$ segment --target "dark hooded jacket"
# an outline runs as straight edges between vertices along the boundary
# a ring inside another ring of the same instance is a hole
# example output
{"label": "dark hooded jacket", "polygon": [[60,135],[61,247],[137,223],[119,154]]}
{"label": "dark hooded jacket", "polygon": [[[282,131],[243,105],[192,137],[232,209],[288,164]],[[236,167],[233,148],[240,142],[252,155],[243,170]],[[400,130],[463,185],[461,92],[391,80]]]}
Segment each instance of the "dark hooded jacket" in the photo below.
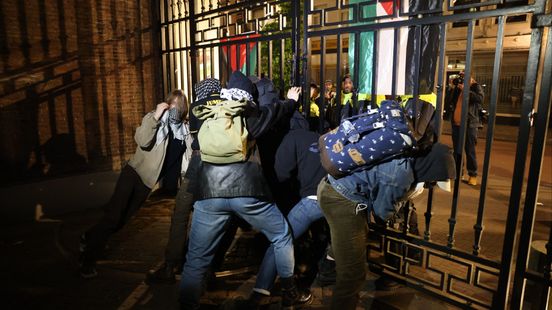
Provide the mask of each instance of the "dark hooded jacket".
{"label": "dark hooded jacket", "polygon": [[290,130],[281,143],[276,153],[275,164],[275,169],[278,179],[282,182],[294,177],[298,179],[300,187],[300,194],[302,198],[316,194],[318,184],[326,174],[320,162],[320,154],[318,148],[318,143],[319,135],[309,130],[309,124],[299,112],[295,112],[290,121]]}
{"label": "dark hooded jacket", "polygon": [[[202,162],[198,175],[200,186],[198,193],[198,199],[219,198],[250,197],[254,197],[270,199],[271,195],[268,185],[264,177],[260,163],[260,158],[258,151],[255,147],[248,159],[248,161],[221,165]],[[280,118],[294,109],[296,104],[295,100],[287,100],[285,101],[277,101],[273,104],[260,106],[254,103],[250,104],[244,115],[249,136],[253,140],[258,138],[271,128]],[[232,74],[228,83],[228,88],[238,88],[246,91],[250,93],[254,93],[253,85],[251,81],[240,72],[237,71]]]}

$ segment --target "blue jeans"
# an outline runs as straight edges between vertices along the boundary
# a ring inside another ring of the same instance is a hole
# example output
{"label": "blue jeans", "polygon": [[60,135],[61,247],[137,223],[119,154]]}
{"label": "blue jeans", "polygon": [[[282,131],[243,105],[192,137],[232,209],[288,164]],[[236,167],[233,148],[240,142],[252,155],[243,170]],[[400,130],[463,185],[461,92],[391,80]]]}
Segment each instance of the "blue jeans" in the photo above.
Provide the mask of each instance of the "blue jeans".
{"label": "blue jeans", "polygon": [[[317,201],[312,199],[304,198],[292,208],[287,217],[294,239],[299,238],[309,227],[312,223],[322,218],[323,214],[321,209]],[[270,290],[271,290],[277,274],[274,247],[272,244],[266,251],[262,264],[259,269],[255,286],[253,290],[266,295],[270,295]]]}
{"label": "blue jeans", "polygon": [[387,220],[396,212],[395,208],[396,202],[402,198],[409,189],[414,181],[413,164],[410,159],[402,158],[379,164],[369,169],[356,172],[340,179],[336,179],[328,175],[328,179],[335,190],[347,199],[360,204],[365,204],[368,209],[373,211],[380,219]]}
{"label": "blue jeans", "polygon": [[218,245],[223,236],[232,214],[236,214],[260,231],[270,240],[274,249],[276,267],[280,277],[285,278],[293,276],[294,262],[293,241],[287,221],[274,203],[265,202],[253,197],[239,197],[235,198],[214,198],[197,201],[194,205],[194,211],[190,230],[188,250],[180,284],[180,302],[183,309],[199,309],[199,302],[202,292],[202,282],[214,256]]}

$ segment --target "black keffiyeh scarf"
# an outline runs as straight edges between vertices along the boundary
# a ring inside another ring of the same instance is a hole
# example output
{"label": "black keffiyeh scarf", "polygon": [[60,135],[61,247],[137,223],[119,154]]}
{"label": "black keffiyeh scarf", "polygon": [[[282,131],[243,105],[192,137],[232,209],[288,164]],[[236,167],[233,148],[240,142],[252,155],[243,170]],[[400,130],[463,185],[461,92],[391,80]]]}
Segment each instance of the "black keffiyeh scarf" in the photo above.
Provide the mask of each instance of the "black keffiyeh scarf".
{"label": "black keffiyeh scarf", "polygon": [[219,93],[221,90],[221,84],[219,80],[217,79],[212,78],[208,78],[208,79],[203,80],[196,84],[195,87],[196,96],[196,100],[201,100],[208,97],[210,95],[214,93]]}

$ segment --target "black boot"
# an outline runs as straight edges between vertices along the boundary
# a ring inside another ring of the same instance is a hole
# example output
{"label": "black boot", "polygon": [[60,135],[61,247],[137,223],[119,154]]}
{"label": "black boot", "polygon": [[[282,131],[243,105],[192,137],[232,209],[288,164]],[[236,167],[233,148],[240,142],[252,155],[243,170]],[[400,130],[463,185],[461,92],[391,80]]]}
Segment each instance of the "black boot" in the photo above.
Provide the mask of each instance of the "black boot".
{"label": "black boot", "polygon": [[293,277],[287,278],[280,278],[282,293],[282,309],[294,309],[294,306],[298,306],[310,304],[312,301],[312,294],[308,291],[299,291],[296,285],[295,281]]}
{"label": "black boot", "polygon": [[151,270],[147,273],[146,278],[146,283],[151,284],[172,284],[176,282],[175,273],[174,271],[177,265],[177,264],[169,262],[165,262],[156,270]]}

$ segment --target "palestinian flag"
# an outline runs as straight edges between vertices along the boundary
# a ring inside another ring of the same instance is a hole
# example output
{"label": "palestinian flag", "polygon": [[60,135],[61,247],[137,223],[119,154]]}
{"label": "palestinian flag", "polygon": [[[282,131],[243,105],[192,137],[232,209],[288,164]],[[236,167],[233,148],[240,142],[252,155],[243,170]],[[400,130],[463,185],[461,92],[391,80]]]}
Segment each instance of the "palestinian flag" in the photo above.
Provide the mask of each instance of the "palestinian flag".
{"label": "palestinian flag", "polygon": [[[415,27],[403,27],[399,29],[398,40],[398,67],[396,79],[396,95],[412,95],[415,75],[414,60],[414,48],[421,42],[421,59],[419,71],[419,95],[432,95],[435,84],[435,75],[438,55],[439,37],[439,29],[438,25],[423,26],[421,38],[415,38]],[[383,96],[392,94],[393,62],[395,41],[393,28],[379,30],[375,39],[373,32],[365,32],[360,34],[360,47],[359,60],[355,61],[354,57],[356,45],[354,34],[350,34],[349,53],[350,74],[354,74],[354,65],[359,65],[359,75],[358,88],[359,93],[372,94],[372,75],[376,73],[376,94]],[[363,7],[363,17],[378,16],[389,16],[398,15],[400,0],[382,0],[373,5]],[[422,11],[435,8],[440,2],[436,0],[403,0],[403,8],[412,11]],[[377,70],[373,68],[374,46],[374,40],[377,40]],[[404,19],[408,17],[397,17],[393,18],[382,19],[377,22],[386,22]],[[364,0],[351,0],[350,3],[358,3]],[[350,17],[354,13],[349,11]],[[435,99],[429,101],[434,103]]]}
{"label": "palestinian flag", "polygon": [[[241,71],[244,75],[248,75],[246,71],[246,61],[247,52],[246,50],[248,45],[249,51],[249,62],[247,67],[248,71],[252,73],[256,71],[257,55],[257,46],[256,42],[247,43],[226,45],[222,47],[224,63],[221,64],[221,68],[227,68],[229,61],[232,72],[237,70]],[[260,34],[250,34],[252,35],[240,36],[223,39],[220,41],[224,42],[228,42],[240,40],[250,38],[260,37]],[[237,54],[239,49],[239,55]]]}

